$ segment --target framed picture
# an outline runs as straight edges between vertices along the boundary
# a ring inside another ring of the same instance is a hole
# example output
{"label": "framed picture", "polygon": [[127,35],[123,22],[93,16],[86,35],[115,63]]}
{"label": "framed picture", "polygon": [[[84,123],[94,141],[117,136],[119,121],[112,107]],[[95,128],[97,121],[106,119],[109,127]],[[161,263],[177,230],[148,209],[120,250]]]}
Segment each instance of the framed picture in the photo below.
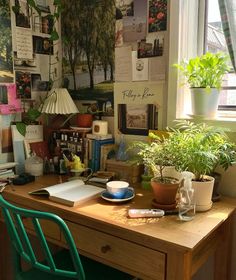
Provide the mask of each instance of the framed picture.
{"label": "framed picture", "polygon": [[150,129],[157,129],[157,120],[158,114],[156,106],[152,104],[141,104],[143,105],[135,104],[118,104],[118,127],[120,131],[124,134],[143,135],[148,135],[149,128]]}

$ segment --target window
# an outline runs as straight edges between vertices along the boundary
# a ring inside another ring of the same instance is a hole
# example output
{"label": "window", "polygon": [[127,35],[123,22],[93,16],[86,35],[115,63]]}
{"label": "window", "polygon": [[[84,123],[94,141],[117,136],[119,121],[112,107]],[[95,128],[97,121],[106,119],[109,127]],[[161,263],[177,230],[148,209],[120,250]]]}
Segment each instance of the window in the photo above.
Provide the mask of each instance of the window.
{"label": "window", "polygon": [[[221,21],[220,13],[219,9],[218,0],[207,0],[206,11],[205,36],[205,45],[204,47],[205,51],[211,52],[215,53],[219,51],[226,52],[228,53],[228,51],[223,31]],[[225,78],[223,84],[222,91],[220,95],[219,106],[219,110],[228,111],[226,110],[236,111],[236,77],[231,64],[231,72],[225,75]]]}

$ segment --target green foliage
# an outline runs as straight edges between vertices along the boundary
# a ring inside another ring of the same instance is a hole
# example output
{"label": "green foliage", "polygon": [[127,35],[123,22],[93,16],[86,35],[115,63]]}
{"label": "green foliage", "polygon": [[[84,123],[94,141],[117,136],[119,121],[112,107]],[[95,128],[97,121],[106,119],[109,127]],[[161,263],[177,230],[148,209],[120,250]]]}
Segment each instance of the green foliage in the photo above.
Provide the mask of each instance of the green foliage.
{"label": "green foliage", "polygon": [[170,128],[170,139],[173,139],[176,145],[174,153],[176,157],[175,166],[177,170],[182,171],[186,170],[192,172],[195,176],[195,180],[200,181],[203,179],[203,175],[209,174],[210,176],[217,166],[221,166],[226,170],[230,166],[236,162],[235,144],[230,141],[222,129],[207,125],[206,123],[195,124],[189,121],[179,121],[175,128]]}
{"label": "green foliage", "polygon": [[167,138],[162,138],[153,134],[148,135],[154,140],[151,143],[135,141],[130,145],[128,149],[133,151],[135,155],[133,159],[140,163],[144,164],[145,167],[152,171],[153,174],[159,174],[161,182],[165,182],[165,178],[163,174],[165,167],[170,166],[175,166],[175,157],[173,151],[174,146],[171,144],[173,144],[169,137]]}
{"label": "green foliage", "polygon": [[220,88],[222,83],[223,77],[229,70],[228,60],[228,56],[226,54],[219,52],[215,54],[209,52],[199,57],[198,56],[187,61],[183,61],[179,64],[174,64],[173,66],[180,70],[180,71],[186,79],[187,82],[191,88]]}
{"label": "green foliage", "polygon": [[217,166],[222,166],[225,170],[230,166],[236,162],[235,144],[230,141],[225,133],[221,129],[210,126],[204,123],[196,124],[189,121],[178,121],[176,126],[173,128],[168,128],[169,133],[167,137],[160,137],[153,134],[148,134],[152,139],[151,143],[137,141],[132,143],[129,148],[133,150],[136,154],[136,160],[152,170],[154,174],[158,171],[163,182],[163,171],[166,166],[175,166],[177,171],[191,171],[195,176],[195,180],[200,181],[203,179],[203,175],[210,174],[214,171]]}

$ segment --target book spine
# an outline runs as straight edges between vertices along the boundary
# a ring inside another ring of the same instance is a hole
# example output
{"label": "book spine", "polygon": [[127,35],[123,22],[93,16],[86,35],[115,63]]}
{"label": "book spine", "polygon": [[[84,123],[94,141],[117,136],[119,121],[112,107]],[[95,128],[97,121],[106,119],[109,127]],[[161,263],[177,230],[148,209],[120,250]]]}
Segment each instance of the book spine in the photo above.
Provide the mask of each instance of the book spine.
{"label": "book spine", "polygon": [[95,144],[95,145],[94,149],[95,147],[94,158],[95,158],[94,163],[94,171],[96,171],[100,170],[101,151],[101,146],[105,145],[106,144],[114,144],[114,139],[107,139],[105,140],[94,140]]}
{"label": "book spine", "polygon": [[114,144],[105,144],[101,146],[100,164],[100,170],[105,171],[106,169],[106,159],[107,159],[109,154],[112,150],[115,151],[116,147],[116,145]]}
{"label": "book spine", "polygon": [[88,162],[87,167],[92,169],[93,170],[92,162],[93,150],[93,140],[91,139],[87,139],[88,141],[88,149],[87,147],[88,151],[87,149],[88,157]]}

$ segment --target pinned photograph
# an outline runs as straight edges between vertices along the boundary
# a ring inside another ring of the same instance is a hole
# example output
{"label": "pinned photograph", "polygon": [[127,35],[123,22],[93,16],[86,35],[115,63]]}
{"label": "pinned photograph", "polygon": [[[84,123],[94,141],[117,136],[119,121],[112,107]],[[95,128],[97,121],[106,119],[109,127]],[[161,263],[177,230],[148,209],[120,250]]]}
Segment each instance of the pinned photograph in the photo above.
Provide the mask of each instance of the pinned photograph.
{"label": "pinned photograph", "polygon": [[149,8],[148,27],[148,32],[154,32],[167,30],[167,0],[149,0]]}
{"label": "pinned photograph", "polygon": [[164,34],[161,34],[155,33],[155,36],[147,36],[147,38],[138,42],[138,58],[145,58],[152,57],[161,56],[163,55],[164,45]]}
{"label": "pinned photograph", "polygon": [[31,99],[31,75],[29,72],[17,71],[15,73],[15,77],[17,89],[17,98],[26,99]]}
{"label": "pinned photograph", "polygon": [[33,49],[34,53],[40,54],[44,54],[49,55],[49,54],[53,55],[53,46],[52,42],[48,38],[37,36],[33,36]]}
{"label": "pinned photograph", "polygon": [[134,1],[132,0],[117,0],[116,3],[117,12],[116,13],[120,12],[119,13],[123,16],[121,17],[130,16],[134,16]]}
{"label": "pinned photograph", "polygon": [[30,19],[30,12],[28,4],[26,0],[15,0],[14,13],[15,11],[16,26],[19,27],[27,28],[31,28]]}

